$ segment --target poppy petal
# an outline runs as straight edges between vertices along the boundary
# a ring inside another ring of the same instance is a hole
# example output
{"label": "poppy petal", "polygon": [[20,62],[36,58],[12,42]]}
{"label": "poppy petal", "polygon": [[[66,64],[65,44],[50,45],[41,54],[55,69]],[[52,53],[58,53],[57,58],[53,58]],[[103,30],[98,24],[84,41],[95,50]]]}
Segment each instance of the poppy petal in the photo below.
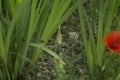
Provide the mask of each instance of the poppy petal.
{"label": "poppy petal", "polygon": [[109,50],[116,53],[120,51],[120,31],[111,31],[113,32],[109,32],[103,40],[104,44],[108,47]]}

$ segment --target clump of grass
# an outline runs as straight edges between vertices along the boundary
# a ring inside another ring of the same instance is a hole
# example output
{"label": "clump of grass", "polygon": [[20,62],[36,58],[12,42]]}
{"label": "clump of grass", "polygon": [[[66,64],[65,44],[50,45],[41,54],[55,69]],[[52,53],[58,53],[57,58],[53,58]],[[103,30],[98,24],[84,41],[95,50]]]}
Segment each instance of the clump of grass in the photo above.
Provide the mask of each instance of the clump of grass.
{"label": "clump of grass", "polygon": [[[40,55],[42,59],[42,53],[41,55],[42,50],[45,50],[46,51],[55,58],[61,61],[63,60],[54,52],[48,49],[45,45],[59,26],[68,18],[75,9],[76,7],[76,5],[74,5],[72,0],[49,0],[0,0],[0,44],[1,42],[0,49],[0,73],[0,79],[3,80],[16,80],[21,73],[22,75],[22,71],[24,67],[26,61],[30,62],[29,63],[28,68],[26,72],[29,73],[29,71],[33,68],[34,64],[39,57]],[[31,55],[30,59],[29,57],[28,59],[27,55]]]}
{"label": "clump of grass", "polygon": [[[106,75],[108,72],[112,73],[112,67],[109,67],[109,69],[108,69],[108,65],[113,64],[112,66],[116,64],[110,63],[112,62],[107,62],[107,60],[111,59],[111,55],[109,53],[109,57],[106,58],[106,55],[108,55],[104,53],[106,53],[104,44],[103,43],[103,38],[110,29],[112,22],[116,17],[115,17],[119,3],[119,0],[101,0],[90,0],[88,4],[90,4],[87,6],[89,6],[87,10],[82,3],[84,1],[80,0],[77,0],[78,10],[79,15],[80,19],[80,24],[82,35],[83,40],[84,44],[85,53],[87,57],[87,63],[89,78],[91,80],[100,79],[110,80],[110,78],[113,79],[111,78],[115,79],[116,75],[118,75],[119,74],[113,75],[112,76],[112,77]],[[110,71],[111,68],[111,72]]]}

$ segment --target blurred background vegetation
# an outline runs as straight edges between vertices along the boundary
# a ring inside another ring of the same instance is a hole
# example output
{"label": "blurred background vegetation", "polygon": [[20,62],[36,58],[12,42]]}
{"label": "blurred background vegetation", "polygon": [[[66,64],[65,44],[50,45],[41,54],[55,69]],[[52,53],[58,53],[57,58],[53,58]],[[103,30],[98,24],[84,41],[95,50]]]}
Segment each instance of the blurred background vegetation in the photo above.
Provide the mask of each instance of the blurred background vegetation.
{"label": "blurred background vegetation", "polygon": [[120,57],[114,54],[107,49],[103,43],[103,38],[109,31],[116,30],[120,30],[120,0],[0,0],[0,80],[120,80]]}

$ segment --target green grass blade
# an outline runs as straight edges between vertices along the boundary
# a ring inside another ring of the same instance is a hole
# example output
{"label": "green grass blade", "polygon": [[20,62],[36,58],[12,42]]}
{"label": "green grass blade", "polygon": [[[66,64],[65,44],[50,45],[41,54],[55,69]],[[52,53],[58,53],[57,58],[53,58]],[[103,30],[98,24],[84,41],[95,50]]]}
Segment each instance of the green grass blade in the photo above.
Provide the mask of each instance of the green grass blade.
{"label": "green grass blade", "polygon": [[0,44],[1,42],[0,46],[0,50],[1,54],[0,55],[4,62],[5,60],[5,47],[4,40],[2,34],[2,25],[0,21]]}
{"label": "green grass blade", "polygon": [[120,72],[115,79],[116,80],[120,80]]}
{"label": "green grass blade", "polygon": [[100,66],[102,66],[102,57],[100,57],[103,53],[102,54],[103,50],[102,52],[101,47],[103,47],[103,41],[102,43],[103,35],[103,28],[104,16],[105,12],[104,9],[105,9],[104,5],[104,1],[102,0],[100,2],[100,8],[99,15],[98,28],[97,42],[97,61],[98,59],[97,64]]}
{"label": "green grass blade", "polygon": [[51,55],[55,58],[62,62],[64,64],[65,64],[63,60],[53,51],[46,47],[45,45],[41,44],[32,43],[29,45],[35,47],[40,48],[45,51]]}
{"label": "green grass blade", "polygon": [[[86,32],[85,21],[87,19],[87,16],[85,14],[84,10],[83,12],[82,1],[80,0],[78,0],[77,4],[78,2],[77,7],[78,5],[78,11],[80,19],[80,25],[82,33],[83,43],[84,41],[84,47],[87,58],[87,62],[89,66],[88,65],[90,79],[92,80],[94,77],[92,76],[94,76],[93,72],[95,71],[93,71],[94,65],[93,67],[94,63],[93,61],[94,57],[93,59],[93,54],[91,46],[92,46],[90,41],[88,41]],[[89,25],[89,21],[87,21],[88,23]],[[91,35],[93,39],[94,39],[92,35]],[[84,18],[85,16],[86,16],[86,18]],[[91,34],[92,34],[92,33],[91,32]],[[89,43],[88,44],[88,42],[89,42]]]}
{"label": "green grass blade", "polygon": [[[53,8],[52,9],[49,17],[47,23],[43,32],[42,39],[45,43],[46,42],[50,39],[51,35],[52,34],[53,34],[55,30],[59,27],[60,23],[58,26],[58,23],[66,10],[68,7],[71,1],[72,0],[68,0],[64,1],[63,6],[61,6],[59,5],[63,2],[61,1],[60,0],[60,4],[58,0],[55,0],[53,6]],[[59,11],[57,8],[61,7]],[[54,22],[54,23],[53,24],[53,22]]]}
{"label": "green grass blade", "polygon": [[118,5],[115,4],[119,3],[119,0],[110,0],[110,2],[108,10],[106,23],[104,32],[104,36],[105,36],[107,32],[108,32],[111,25],[116,11],[114,11],[118,9],[116,9]]}

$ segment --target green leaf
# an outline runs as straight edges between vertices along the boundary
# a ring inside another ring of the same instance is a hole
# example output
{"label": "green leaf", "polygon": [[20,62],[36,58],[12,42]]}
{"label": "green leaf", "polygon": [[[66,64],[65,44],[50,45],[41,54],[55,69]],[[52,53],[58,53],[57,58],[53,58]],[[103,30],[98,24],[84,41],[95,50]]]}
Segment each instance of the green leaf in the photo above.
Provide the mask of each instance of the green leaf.
{"label": "green leaf", "polygon": [[60,27],[59,27],[57,36],[57,40],[58,44],[61,44],[62,42],[62,35],[60,29]]}
{"label": "green leaf", "polygon": [[53,51],[48,48],[43,44],[30,43],[32,44],[29,45],[35,47],[40,48],[51,55],[55,58],[59,60],[64,64],[65,64],[63,60]]}

